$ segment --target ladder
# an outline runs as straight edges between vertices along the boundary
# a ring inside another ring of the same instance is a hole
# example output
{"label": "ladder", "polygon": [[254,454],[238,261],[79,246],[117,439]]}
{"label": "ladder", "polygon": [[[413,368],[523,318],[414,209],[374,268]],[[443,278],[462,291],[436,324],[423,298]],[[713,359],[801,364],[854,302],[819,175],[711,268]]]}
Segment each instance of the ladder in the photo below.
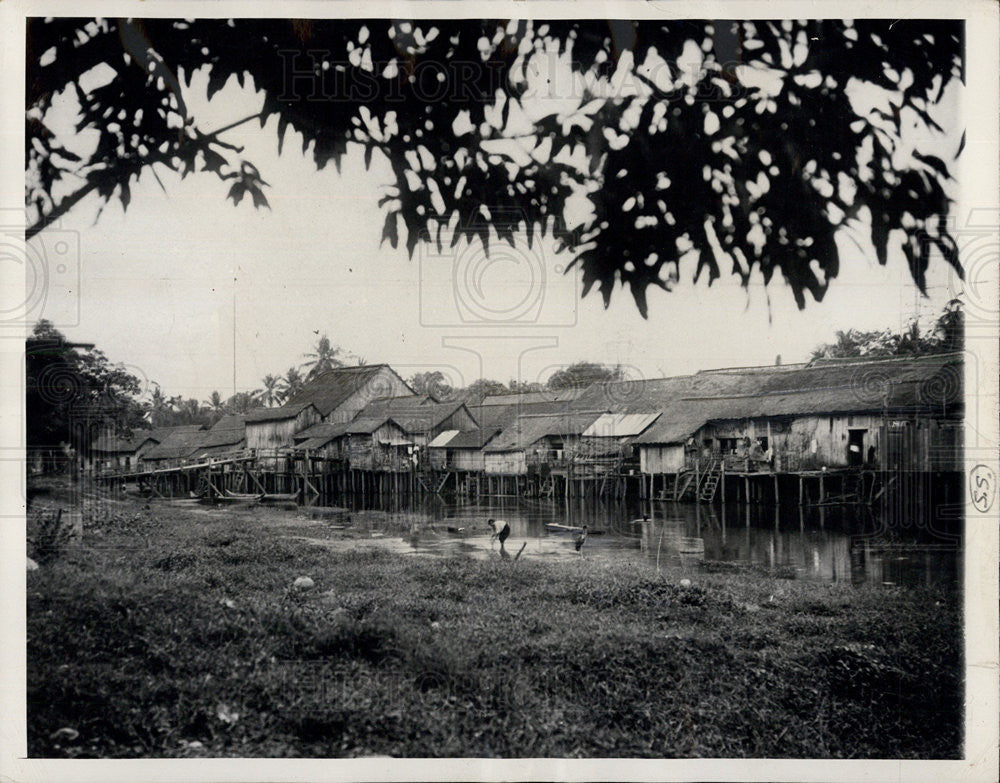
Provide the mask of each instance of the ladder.
{"label": "ladder", "polygon": [[698,501],[703,502],[712,503],[722,474],[722,460],[713,460],[710,464],[708,469],[702,478],[701,484],[698,490]]}
{"label": "ladder", "polygon": [[551,475],[543,480],[542,484],[539,490],[539,497],[548,498],[552,497],[554,490],[554,482]]}

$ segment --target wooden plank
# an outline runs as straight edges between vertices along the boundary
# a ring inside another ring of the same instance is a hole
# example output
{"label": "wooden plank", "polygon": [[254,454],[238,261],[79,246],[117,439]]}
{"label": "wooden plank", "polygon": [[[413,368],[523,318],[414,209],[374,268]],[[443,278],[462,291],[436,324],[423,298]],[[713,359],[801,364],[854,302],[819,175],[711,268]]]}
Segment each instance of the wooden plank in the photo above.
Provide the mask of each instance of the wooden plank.
{"label": "wooden plank", "polygon": [[248,470],[244,467],[245,474],[251,478],[257,487],[262,493],[267,493],[264,487],[253,472]]}

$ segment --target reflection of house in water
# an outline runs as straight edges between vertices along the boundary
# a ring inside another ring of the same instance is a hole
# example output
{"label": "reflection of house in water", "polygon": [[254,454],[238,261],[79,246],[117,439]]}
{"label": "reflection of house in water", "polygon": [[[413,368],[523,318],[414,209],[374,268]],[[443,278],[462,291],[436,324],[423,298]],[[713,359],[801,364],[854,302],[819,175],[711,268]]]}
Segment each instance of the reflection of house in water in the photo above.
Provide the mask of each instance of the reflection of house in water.
{"label": "reflection of house in water", "polygon": [[670,503],[657,506],[657,516],[642,523],[642,548],[647,559],[665,566],[671,565],[716,570],[750,567],[787,579],[805,579],[852,584],[954,585],[959,577],[958,558],[961,548],[960,538],[911,531],[898,540],[885,540],[883,524],[870,513],[843,506],[836,508],[773,508],[733,504],[717,507]]}

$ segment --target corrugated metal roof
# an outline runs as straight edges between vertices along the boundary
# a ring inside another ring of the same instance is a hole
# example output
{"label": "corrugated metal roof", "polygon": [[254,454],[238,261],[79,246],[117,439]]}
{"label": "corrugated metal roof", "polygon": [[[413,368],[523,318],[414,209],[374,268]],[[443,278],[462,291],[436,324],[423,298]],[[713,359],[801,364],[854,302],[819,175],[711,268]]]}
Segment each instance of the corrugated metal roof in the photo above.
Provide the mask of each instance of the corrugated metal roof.
{"label": "corrugated metal roof", "polygon": [[[593,406],[578,406],[574,401],[561,401],[555,400],[532,402],[521,400],[515,402],[501,405],[495,404],[469,407],[470,413],[475,421],[483,428],[489,430],[493,429],[502,430],[516,422],[517,418],[522,415],[551,414],[559,414],[576,409],[581,410],[593,410]],[[509,398],[522,397],[527,395],[504,395]]]}
{"label": "corrugated metal roof", "polygon": [[584,437],[596,437],[617,438],[637,436],[644,431],[660,416],[660,412],[632,414],[624,413],[607,413],[600,416],[582,433]]}
{"label": "corrugated metal roof", "polygon": [[437,448],[446,446],[452,438],[454,438],[459,432],[459,430],[447,430],[440,433],[426,445],[429,448]]}
{"label": "corrugated metal roof", "polygon": [[516,393],[500,395],[490,395],[483,397],[477,406],[489,407],[498,405],[502,406],[560,402],[570,402],[580,397],[585,392],[585,387],[575,387],[575,388],[544,390],[534,392]]}

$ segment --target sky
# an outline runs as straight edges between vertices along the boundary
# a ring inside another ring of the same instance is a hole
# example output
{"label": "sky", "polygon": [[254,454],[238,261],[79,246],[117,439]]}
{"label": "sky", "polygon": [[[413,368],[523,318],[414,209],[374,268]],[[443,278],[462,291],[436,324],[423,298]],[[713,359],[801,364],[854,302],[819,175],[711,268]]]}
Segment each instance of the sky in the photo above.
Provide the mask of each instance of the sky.
{"label": "sky", "polygon": [[[833,340],[836,330],[900,328],[916,315],[928,322],[959,289],[956,278],[939,259],[928,272],[929,297],[919,295],[898,250],[882,268],[864,237],[845,233],[838,237],[842,266],[823,302],[797,309],[789,288],[778,278],[765,288],[759,277],[745,290],[734,276],[693,284],[690,268],[672,292],[650,291],[648,321],[639,315],[626,289],[617,290],[607,310],[596,290],[582,299],[579,278],[550,242],[493,249],[488,258],[477,244],[441,254],[421,245],[411,261],[404,250],[380,244],[384,216],[376,203],[389,179],[387,165],[377,157],[366,172],[359,148],[348,154],[339,173],[332,164],[320,172],[301,152],[301,140],[290,133],[279,158],[273,120],[263,131],[255,121],[230,132],[225,138],[242,145],[267,182],[270,209],[255,210],[248,199],[237,207],[225,198],[228,187],[212,175],[193,175],[183,180],[158,168],[163,186],[147,173],[134,188],[127,214],[116,200],[101,209],[92,195],[37,238],[41,254],[51,258],[57,247],[69,247],[64,273],[52,273],[36,311],[75,340],[92,342],[147,383],[157,382],[167,394],[206,399],[215,389],[224,394],[260,388],[262,376],[301,364],[320,334],[369,363],[389,362],[403,377],[439,368],[454,386],[465,385],[480,377],[542,381],[557,368],[581,360],[623,365],[630,378],[683,374],[709,368],[805,361],[816,345]],[[221,127],[257,111],[260,96],[231,84],[208,104],[197,81],[188,103],[204,131]],[[957,91],[951,91],[941,116],[957,122]],[[948,127],[942,146],[953,145],[959,131]]]}

